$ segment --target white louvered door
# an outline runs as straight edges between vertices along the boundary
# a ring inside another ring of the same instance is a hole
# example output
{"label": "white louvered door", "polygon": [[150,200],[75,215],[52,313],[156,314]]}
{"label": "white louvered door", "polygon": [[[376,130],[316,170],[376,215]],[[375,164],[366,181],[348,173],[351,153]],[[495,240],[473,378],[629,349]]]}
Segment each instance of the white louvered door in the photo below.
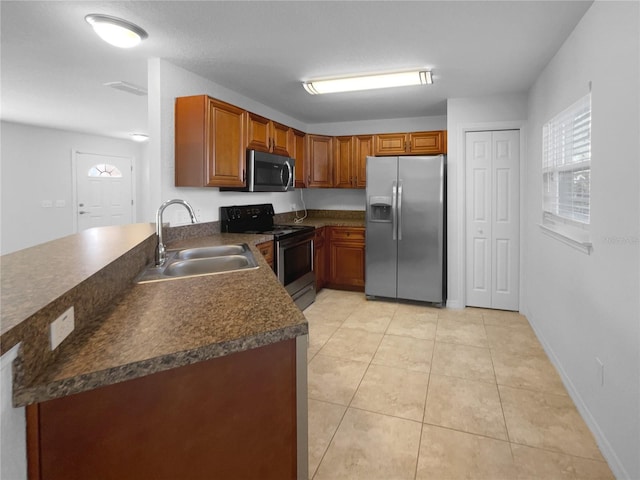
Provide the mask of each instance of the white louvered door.
{"label": "white louvered door", "polygon": [[465,145],[466,177],[466,305],[471,306],[509,310],[519,310],[519,130],[505,130],[501,131],[467,132]]}

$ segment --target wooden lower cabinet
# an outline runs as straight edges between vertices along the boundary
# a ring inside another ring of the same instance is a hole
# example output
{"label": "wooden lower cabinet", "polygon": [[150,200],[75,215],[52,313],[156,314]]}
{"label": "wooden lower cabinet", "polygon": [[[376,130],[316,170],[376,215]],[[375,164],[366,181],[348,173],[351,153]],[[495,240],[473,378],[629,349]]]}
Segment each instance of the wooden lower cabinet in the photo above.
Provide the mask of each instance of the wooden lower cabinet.
{"label": "wooden lower cabinet", "polygon": [[263,256],[271,268],[271,269],[275,271],[274,264],[274,241],[268,241],[261,243],[257,244],[256,247],[260,252]]}
{"label": "wooden lower cabinet", "polygon": [[325,234],[326,227],[321,227],[315,229],[314,246],[314,268],[316,280],[316,292],[320,291],[326,285],[327,277],[327,260]]}
{"label": "wooden lower cabinet", "polygon": [[162,372],[81,393],[27,406],[28,476],[30,480],[77,479],[207,479],[295,479],[297,468],[296,377],[296,340],[292,339]]}
{"label": "wooden lower cabinet", "polygon": [[337,227],[324,227],[328,229],[328,235],[329,253],[327,286],[333,288],[364,291],[365,269],[365,229],[362,227]]}

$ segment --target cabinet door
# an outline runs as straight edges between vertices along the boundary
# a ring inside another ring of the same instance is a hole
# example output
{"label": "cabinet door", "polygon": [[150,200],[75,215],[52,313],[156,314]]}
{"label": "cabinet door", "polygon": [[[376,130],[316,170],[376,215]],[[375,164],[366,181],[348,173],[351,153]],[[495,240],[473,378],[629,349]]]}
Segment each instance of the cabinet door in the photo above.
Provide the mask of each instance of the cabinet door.
{"label": "cabinet door", "polygon": [[365,257],[364,228],[340,227],[330,227],[329,254],[329,261],[328,284],[333,287],[357,290],[364,290],[365,266]]}
{"label": "cabinet door", "polygon": [[307,135],[307,169],[307,187],[322,187],[329,188],[333,186],[332,165],[332,137],[316,135]]}
{"label": "cabinet door", "polygon": [[285,156],[289,156],[292,154],[289,150],[289,127],[272,121],[270,123],[271,149],[272,153]]}
{"label": "cabinet door", "polygon": [[247,135],[247,148],[266,152],[270,151],[271,142],[270,135],[270,121],[266,118],[260,116],[250,112],[247,112],[246,120],[247,128],[246,127]]}
{"label": "cabinet door", "polygon": [[305,167],[306,135],[305,133],[291,128],[289,132],[290,142],[290,154],[295,160],[295,188],[302,188],[306,186],[305,181]]}
{"label": "cabinet door", "polygon": [[175,185],[200,187],[211,186],[231,186],[235,187],[244,185],[245,144],[244,131],[244,110],[208,97],[204,95],[177,98],[175,106]]}
{"label": "cabinet door", "polygon": [[209,98],[209,105],[208,154],[206,182],[205,186],[244,186],[245,150],[244,123],[245,111],[237,107]]}
{"label": "cabinet door", "polygon": [[268,241],[261,243],[257,244],[256,247],[260,252],[268,263],[272,270],[274,269],[274,245],[273,241]]}
{"label": "cabinet door", "polygon": [[354,174],[353,170],[354,158],[354,139],[350,136],[343,136],[341,137],[334,137],[334,187],[341,188],[354,188]]}
{"label": "cabinet door", "polygon": [[192,186],[201,187],[205,186],[206,159],[209,130],[208,126],[209,120],[208,97],[204,95],[198,96],[182,97],[176,98],[175,107],[175,186]]}
{"label": "cabinet door", "polygon": [[326,255],[325,232],[325,227],[316,228],[314,240],[314,268],[316,280],[316,291],[320,291],[326,283]]}
{"label": "cabinet door", "polygon": [[391,134],[378,134],[374,136],[375,144],[375,155],[398,155],[406,153],[407,149],[407,134],[403,133],[395,133]]}
{"label": "cabinet door", "polygon": [[353,170],[355,178],[354,183],[355,188],[366,188],[366,160],[367,156],[374,156],[374,143],[372,134],[366,136],[358,136],[354,137],[355,141],[355,153]]}
{"label": "cabinet door", "polygon": [[440,154],[445,152],[444,145],[444,138],[443,131],[431,131],[427,132],[414,132],[409,134],[409,153],[414,154]]}

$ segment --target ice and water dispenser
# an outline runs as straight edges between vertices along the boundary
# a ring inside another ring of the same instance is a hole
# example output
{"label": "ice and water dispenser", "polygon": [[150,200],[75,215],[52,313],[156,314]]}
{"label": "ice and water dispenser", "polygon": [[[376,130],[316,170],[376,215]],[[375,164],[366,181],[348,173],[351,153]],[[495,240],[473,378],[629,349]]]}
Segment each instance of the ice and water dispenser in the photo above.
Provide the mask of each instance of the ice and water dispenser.
{"label": "ice and water dispenser", "polygon": [[373,222],[388,223],[392,223],[392,201],[390,196],[369,196],[369,221]]}

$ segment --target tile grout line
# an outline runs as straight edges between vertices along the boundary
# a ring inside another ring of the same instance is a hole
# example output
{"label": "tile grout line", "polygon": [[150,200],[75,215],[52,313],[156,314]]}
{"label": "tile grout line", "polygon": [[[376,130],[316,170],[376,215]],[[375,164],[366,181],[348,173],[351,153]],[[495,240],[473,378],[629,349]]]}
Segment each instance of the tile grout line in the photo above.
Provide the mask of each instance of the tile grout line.
{"label": "tile grout line", "polygon": [[[492,352],[492,348],[489,348],[491,363],[494,375],[496,388],[498,395],[499,400],[504,424],[510,451],[511,453],[511,458],[515,468],[517,468],[515,464],[515,456],[514,456],[512,444],[504,410],[503,402],[502,397],[499,386]],[[484,322],[484,314],[483,317],[483,328],[488,341],[488,336],[486,330]]]}
{"label": "tile grout line", "polygon": [[[384,332],[377,346],[375,351],[372,356],[364,372],[362,377],[358,383],[358,385],[354,391],[353,395],[352,395],[338,424],[330,439],[324,452],[313,475],[312,480],[316,475],[321,466],[328,451],[345,417],[349,409],[352,408],[351,405],[357,393],[368,370],[372,363],[371,363],[384,337],[385,333]],[[319,353],[329,340],[331,336],[324,344],[318,352]],[[338,327],[337,331],[342,327]],[[340,357],[332,357],[335,358],[342,358]],[[348,315],[347,318],[348,320]],[[385,331],[386,333],[386,328]],[[357,407],[352,407],[355,408]]]}
{"label": "tile grout line", "polygon": [[436,330],[434,333],[433,346],[430,359],[429,366],[429,372],[426,391],[425,391],[423,412],[422,416],[420,438],[418,444],[418,451],[416,459],[416,463],[414,475],[414,480],[416,480],[418,471],[419,464],[420,454],[424,433],[425,422],[427,403],[428,396],[433,366],[433,359],[435,355],[436,344],[436,340],[438,325],[438,321],[436,321]]}

